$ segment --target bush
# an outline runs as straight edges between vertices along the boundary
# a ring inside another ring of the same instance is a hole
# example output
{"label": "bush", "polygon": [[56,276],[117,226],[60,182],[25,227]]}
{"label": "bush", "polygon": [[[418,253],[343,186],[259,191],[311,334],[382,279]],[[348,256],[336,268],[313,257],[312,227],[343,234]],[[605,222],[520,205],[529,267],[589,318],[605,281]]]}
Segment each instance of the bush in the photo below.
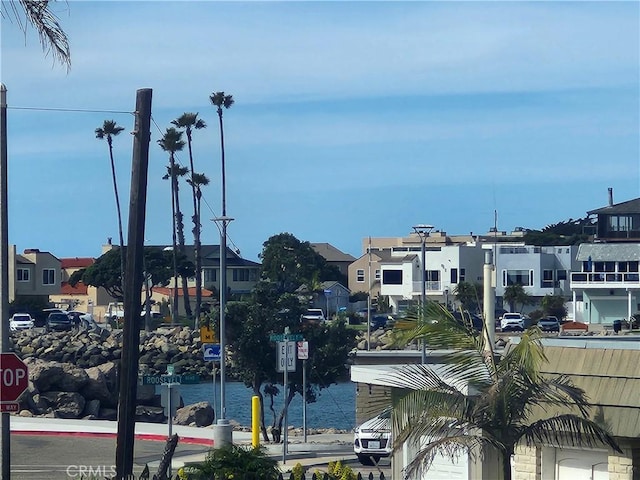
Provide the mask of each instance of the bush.
{"label": "bush", "polygon": [[182,474],[190,480],[278,480],[279,471],[277,461],[269,457],[263,447],[253,448],[229,444],[211,451],[202,464],[185,467]]}

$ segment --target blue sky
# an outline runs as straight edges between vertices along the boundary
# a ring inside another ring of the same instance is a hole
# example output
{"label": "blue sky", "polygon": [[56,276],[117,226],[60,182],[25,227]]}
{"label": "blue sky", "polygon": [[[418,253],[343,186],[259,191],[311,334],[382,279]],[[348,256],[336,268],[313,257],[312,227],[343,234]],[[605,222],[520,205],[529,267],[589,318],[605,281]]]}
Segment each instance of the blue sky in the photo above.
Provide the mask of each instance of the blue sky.
{"label": "blue sky", "polygon": [[[221,90],[233,95],[236,104],[224,113],[227,178],[227,214],[236,219],[229,225],[229,241],[246,258],[256,261],[265,239],[285,231],[304,241],[327,242],[358,258],[364,238],[406,236],[415,224],[428,223],[450,234],[488,232],[497,210],[498,229],[535,228],[586,215],[586,211],[607,205],[607,188],[613,188],[616,203],[640,196],[640,6],[639,2],[212,2],[73,2],[53,3],[71,43],[72,67],[69,73],[43,54],[35,31],[24,34],[10,17],[1,19],[1,80],[8,88],[9,240],[19,251],[36,247],[60,257],[98,256],[108,236],[118,241],[117,224],[106,142],[95,139],[94,129],[111,118],[127,129],[114,142],[119,188],[126,222],[130,183],[133,116],[132,112],[138,88],[153,88],[153,118],[145,237],[148,244],[171,244],[170,185],[162,177],[169,159],[156,143],[171,121],[184,112],[198,112],[209,127],[194,133],[195,165],[212,180],[204,192],[203,242],[217,245],[220,235],[210,218],[220,215],[220,153],[217,117],[208,95]],[[183,185],[185,218],[190,219],[188,187]],[[186,150],[178,160],[188,165]],[[92,110],[96,113],[46,109]]]}

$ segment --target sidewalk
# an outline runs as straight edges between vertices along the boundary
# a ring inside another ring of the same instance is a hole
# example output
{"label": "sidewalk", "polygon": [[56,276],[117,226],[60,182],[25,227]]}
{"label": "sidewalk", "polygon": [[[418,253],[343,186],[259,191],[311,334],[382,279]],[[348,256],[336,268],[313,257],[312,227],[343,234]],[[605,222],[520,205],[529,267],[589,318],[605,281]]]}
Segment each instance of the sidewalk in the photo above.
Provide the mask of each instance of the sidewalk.
{"label": "sidewalk", "polygon": [[[354,458],[352,447],[353,433],[321,434],[309,434],[305,444],[303,435],[290,434],[288,438],[289,443],[286,456],[283,452],[283,444],[262,443],[268,455],[277,460],[282,471],[288,471],[298,463],[306,467],[325,466],[330,461]],[[117,432],[117,422],[101,420],[79,420],[33,417],[23,417],[12,415],[10,419],[11,433],[18,435],[47,435],[98,436],[115,437]],[[179,435],[181,444],[190,444],[213,447],[213,427],[195,427],[172,425],[172,433]],[[135,439],[165,441],[168,435],[168,424],[145,423],[137,422],[135,428]],[[192,463],[202,462],[207,453],[175,456],[171,464],[173,469]],[[233,431],[233,443],[239,445],[251,445],[251,432]],[[150,463],[150,467],[156,466]]]}

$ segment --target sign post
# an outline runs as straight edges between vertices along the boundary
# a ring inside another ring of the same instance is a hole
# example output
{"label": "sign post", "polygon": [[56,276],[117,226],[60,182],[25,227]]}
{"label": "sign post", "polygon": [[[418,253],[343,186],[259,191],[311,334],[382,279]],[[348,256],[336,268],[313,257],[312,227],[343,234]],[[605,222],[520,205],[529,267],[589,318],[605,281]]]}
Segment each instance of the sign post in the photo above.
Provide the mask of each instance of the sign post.
{"label": "sign post", "polygon": [[309,353],[307,341],[301,341],[297,343],[298,359],[301,359],[303,362],[303,395],[303,442],[306,443],[307,441],[307,434],[306,411],[306,362],[308,358],[308,353]]}
{"label": "sign post", "polygon": [[[302,334],[290,334],[289,327],[285,327],[284,333],[279,335],[275,334],[270,335],[270,340],[278,342],[277,351],[277,370],[284,372],[284,398],[288,398],[288,372],[296,372],[295,342],[304,340]],[[286,465],[286,460],[288,437],[288,408],[285,400],[285,405],[283,419],[283,443],[282,462]]]}

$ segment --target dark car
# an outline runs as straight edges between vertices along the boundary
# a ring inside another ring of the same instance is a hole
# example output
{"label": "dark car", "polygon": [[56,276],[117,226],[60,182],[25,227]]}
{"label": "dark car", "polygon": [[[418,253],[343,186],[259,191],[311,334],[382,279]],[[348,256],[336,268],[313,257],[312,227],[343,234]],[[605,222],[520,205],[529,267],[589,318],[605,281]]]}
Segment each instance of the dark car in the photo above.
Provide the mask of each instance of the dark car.
{"label": "dark car", "polygon": [[53,312],[48,315],[45,326],[47,331],[69,331],[73,329],[75,325],[73,320],[67,313],[57,312]]}
{"label": "dark car", "polygon": [[370,327],[373,329],[385,328],[386,327],[389,320],[389,315],[385,314],[376,314],[371,317],[370,323]]}
{"label": "dark car", "polygon": [[552,316],[546,316],[548,317],[543,317],[539,319],[537,324],[539,328],[543,331],[548,332],[560,332],[560,323],[557,318],[558,317]]}

